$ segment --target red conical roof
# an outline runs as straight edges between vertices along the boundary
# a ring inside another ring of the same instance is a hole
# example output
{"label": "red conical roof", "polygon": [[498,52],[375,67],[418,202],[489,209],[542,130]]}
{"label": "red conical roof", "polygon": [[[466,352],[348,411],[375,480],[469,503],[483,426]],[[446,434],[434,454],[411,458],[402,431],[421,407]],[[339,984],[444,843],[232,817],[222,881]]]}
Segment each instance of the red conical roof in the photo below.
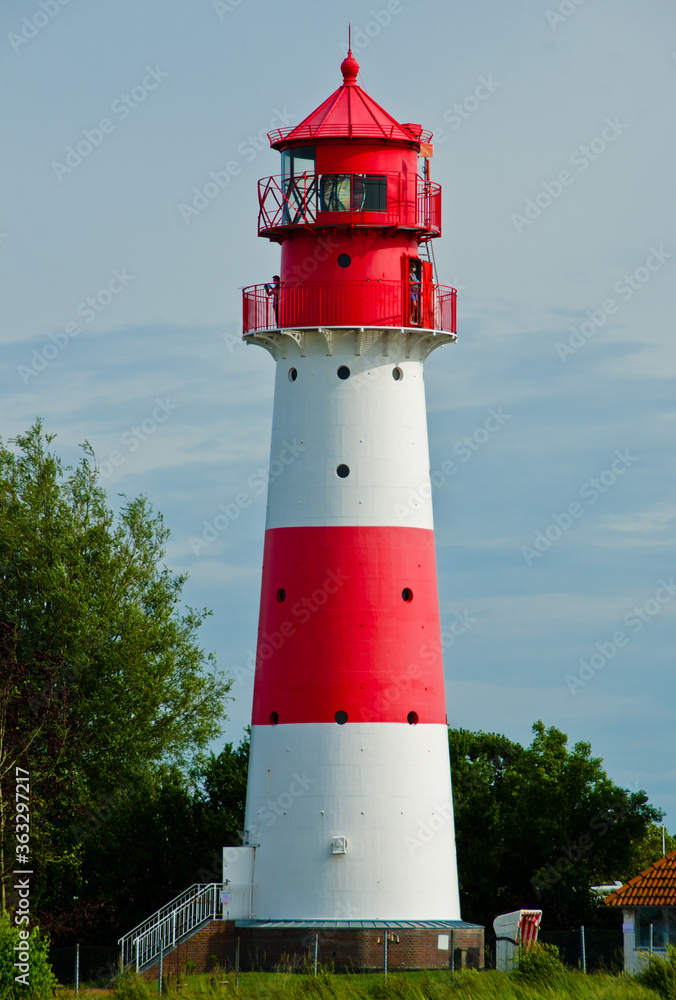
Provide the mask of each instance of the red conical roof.
{"label": "red conical roof", "polygon": [[429,142],[432,133],[423,131],[419,125],[400,124],[369,96],[356,82],[359,66],[350,49],[346,58],[341,65],[343,84],[314,111],[297,126],[271,131],[268,135],[272,148],[278,148],[293,143],[314,141],[319,138],[348,138],[398,140],[412,143]]}

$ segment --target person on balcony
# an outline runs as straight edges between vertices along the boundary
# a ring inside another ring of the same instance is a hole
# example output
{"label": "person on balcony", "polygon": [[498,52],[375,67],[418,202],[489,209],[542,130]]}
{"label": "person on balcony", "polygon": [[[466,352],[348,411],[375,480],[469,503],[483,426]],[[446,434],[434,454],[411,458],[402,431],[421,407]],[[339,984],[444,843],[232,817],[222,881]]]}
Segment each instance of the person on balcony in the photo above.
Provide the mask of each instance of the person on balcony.
{"label": "person on balcony", "polygon": [[275,325],[279,326],[279,301],[281,286],[281,279],[279,275],[273,275],[273,279],[271,283],[266,283],[264,287],[268,297],[271,297],[273,306],[275,321]]}
{"label": "person on balcony", "polygon": [[409,263],[410,314],[410,321],[412,325],[421,325],[421,264],[420,260],[414,258],[410,258]]}

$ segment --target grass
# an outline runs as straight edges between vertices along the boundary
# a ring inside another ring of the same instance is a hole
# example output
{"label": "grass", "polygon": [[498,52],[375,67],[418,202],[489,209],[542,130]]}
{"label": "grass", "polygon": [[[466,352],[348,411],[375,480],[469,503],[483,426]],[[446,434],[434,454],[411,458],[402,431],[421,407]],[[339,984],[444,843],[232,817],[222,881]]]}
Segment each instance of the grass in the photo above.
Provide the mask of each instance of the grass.
{"label": "grass", "polygon": [[[381,973],[337,975],[323,969],[318,976],[288,972],[267,973],[261,972],[241,973],[237,989],[234,973],[186,976],[179,991],[173,983],[163,994],[169,1000],[278,1000],[583,1000],[659,1000],[658,994],[635,981],[601,973],[587,975],[562,968],[549,982],[529,981],[520,976],[490,971],[456,973],[453,979],[446,971],[403,973],[391,973],[386,979]],[[111,1000],[153,1000],[157,995],[157,983],[144,983],[132,977],[123,987],[112,991]],[[87,990],[80,990],[80,998],[86,1000]],[[72,996],[65,991],[59,995],[67,1000]]]}

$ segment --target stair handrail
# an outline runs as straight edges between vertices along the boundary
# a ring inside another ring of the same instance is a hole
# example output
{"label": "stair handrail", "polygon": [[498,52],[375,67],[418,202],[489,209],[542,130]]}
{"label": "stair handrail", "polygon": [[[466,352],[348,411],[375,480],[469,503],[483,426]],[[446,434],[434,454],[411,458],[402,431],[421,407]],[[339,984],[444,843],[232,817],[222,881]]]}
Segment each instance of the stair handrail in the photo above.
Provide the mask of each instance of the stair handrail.
{"label": "stair handrail", "polygon": [[182,902],[196,895],[201,891],[215,885],[222,889],[222,883],[194,883],[156,911],[152,916],[145,919],[134,927],[118,940],[118,945],[123,939],[134,935],[145,927],[157,922],[157,918],[165,911],[170,911],[177,908]]}
{"label": "stair handrail", "polygon": [[198,926],[219,916],[221,883],[196,883],[177,896],[139,924],[117,941],[121,948],[122,968],[126,968],[133,963],[137,971],[142,967],[152,963],[159,955],[160,949],[168,945],[173,946]]}

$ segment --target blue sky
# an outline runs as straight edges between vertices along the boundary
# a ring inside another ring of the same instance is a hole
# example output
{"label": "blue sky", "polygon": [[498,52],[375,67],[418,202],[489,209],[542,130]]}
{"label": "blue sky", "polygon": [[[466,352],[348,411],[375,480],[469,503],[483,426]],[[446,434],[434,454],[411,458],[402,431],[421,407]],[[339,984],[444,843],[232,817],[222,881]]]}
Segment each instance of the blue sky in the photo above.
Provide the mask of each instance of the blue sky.
{"label": "blue sky", "polygon": [[[279,171],[278,157],[257,135],[304,117],[337,87],[349,19],[364,88],[395,117],[435,130],[432,177],[443,184],[443,238],[435,244],[440,281],[459,287],[459,344],[434,353],[426,367],[434,499],[450,725],[501,732],[524,744],[537,718],[591,744],[617,784],[645,789],[676,830],[674,656],[676,511],[673,446],[676,429],[673,289],[676,272],[675,132],[676,10],[671,0],[477,0],[473,4],[426,0],[331,4],[294,0],[282,5],[253,0],[118,0],[114,5],[71,0],[5,0],[0,13],[4,205],[0,219],[2,309],[1,434],[7,441],[42,416],[62,455],[74,460],[85,437],[96,450],[113,504],[145,491],[172,531],[166,562],[190,573],[186,600],[213,609],[202,642],[235,677],[226,737],[237,741],[251,708],[252,674],[247,664],[256,634],[265,498],[246,482],[267,466],[274,366],[268,354],[240,343],[241,287],[265,280],[277,269],[278,248],[256,237],[256,180]],[[233,522],[196,555],[190,543],[243,491],[251,497]],[[213,172],[222,180],[215,197],[199,199]],[[459,615],[469,626],[457,638],[449,630]]]}

